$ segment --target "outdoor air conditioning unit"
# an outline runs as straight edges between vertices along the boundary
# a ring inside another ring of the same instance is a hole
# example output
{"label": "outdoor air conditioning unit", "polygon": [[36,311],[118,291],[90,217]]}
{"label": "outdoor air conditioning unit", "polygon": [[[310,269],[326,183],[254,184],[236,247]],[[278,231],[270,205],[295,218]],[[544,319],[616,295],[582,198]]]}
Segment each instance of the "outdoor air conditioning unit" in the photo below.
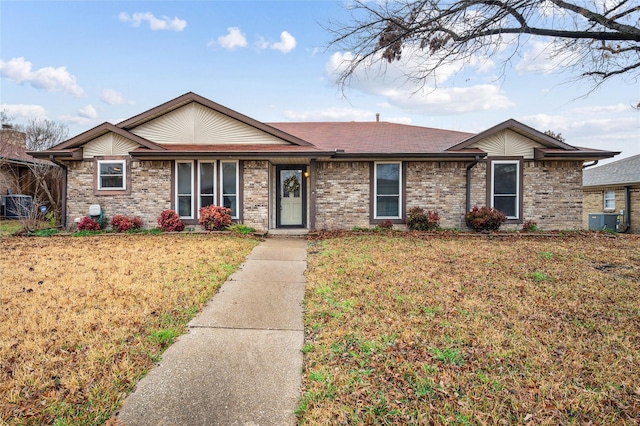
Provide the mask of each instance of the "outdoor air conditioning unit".
{"label": "outdoor air conditioning unit", "polygon": [[614,231],[618,230],[618,213],[590,213],[588,217],[588,224],[589,230],[604,230],[605,228]]}
{"label": "outdoor air conditioning unit", "polygon": [[11,194],[4,196],[5,213],[5,217],[9,219],[20,219],[29,217],[31,211],[32,201],[32,196],[26,195]]}

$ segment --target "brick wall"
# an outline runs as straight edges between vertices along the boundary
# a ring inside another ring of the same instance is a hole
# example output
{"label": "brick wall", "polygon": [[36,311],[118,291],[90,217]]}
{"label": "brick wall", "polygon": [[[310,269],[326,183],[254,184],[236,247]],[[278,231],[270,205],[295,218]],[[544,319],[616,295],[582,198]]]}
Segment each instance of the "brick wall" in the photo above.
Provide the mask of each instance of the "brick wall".
{"label": "brick wall", "polygon": [[162,210],[171,208],[171,161],[142,161],[132,160],[130,173],[131,179],[131,195],[94,195],[94,165],[93,161],[68,162],[67,224],[71,228],[75,227],[74,219],[88,215],[89,205],[94,204],[100,204],[104,213],[109,219],[117,214],[123,214],[129,216],[139,216],[143,221],[145,228],[153,228],[157,226],[157,218]]}
{"label": "brick wall", "polygon": [[243,189],[244,193],[243,198],[244,210],[243,223],[257,230],[264,230],[268,229],[269,183],[269,163],[266,161],[243,161]]}
{"label": "brick wall", "polygon": [[[418,207],[435,211],[441,216],[440,226],[446,228],[461,228],[464,224],[464,218],[466,198],[466,166],[470,163],[447,162],[408,162],[406,166],[406,204],[407,212],[414,207]],[[471,180],[476,184],[478,190],[484,187],[484,180],[476,178]],[[474,169],[475,174],[479,173]]]}
{"label": "brick wall", "polygon": [[321,230],[342,229],[350,229],[355,226],[362,227],[369,227],[370,205],[370,171],[369,162],[344,161],[346,162],[317,162],[316,197],[316,228]]}
{"label": "brick wall", "polygon": [[[588,188],[583,190],[583,219],[582,226],[588,230],[588,215],[591,213],[605,213],[604,208],[604,192],[608,190],[615,190],[615,212],[606,212],[609,213],[616,213],[625,209],[625,194],[624,187],[616,186],[610,187]],[[640,233],[640,185],[634,185],[630,187],[631,213],[631,227],[628,232],[633,233]],[[620,225],[624,226],[624,222]]]}
{"label": "brick wall", "polygon": [[22,132],[11,129],[3,128],[0,131],[0,144],[8,143],[14,145],[24,148],[26,148],[26,134]]}
{"label": "brick wall", "polygon": [[583,201],[582,192],[582,162],[560,161],[555,162],[545,161],[525,161],[523,165],[523,185],[524,189],[523,208],[523,220],[533,220],[538,223],[538,227],[544,230],[579,229],[582,224]]}

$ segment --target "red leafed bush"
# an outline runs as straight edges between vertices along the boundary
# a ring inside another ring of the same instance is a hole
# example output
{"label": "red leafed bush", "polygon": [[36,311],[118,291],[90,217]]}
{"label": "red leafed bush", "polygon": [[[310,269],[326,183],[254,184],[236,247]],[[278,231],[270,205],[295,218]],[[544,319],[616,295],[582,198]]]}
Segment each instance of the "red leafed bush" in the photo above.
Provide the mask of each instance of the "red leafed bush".
{"label": "red leafed bush", "polygon": [[100,228],[100,224],[95,220],[87,216],[86,216],[81,219],[77,226],[79,231],[86,230],[94,231],[98,231],[102,228]]}
{"label": "red leafed bush", "polygon": [[465,215],[465,219],[467,226],[477,231],[485,231],[498,230],[502,223],[506,221],[506,217],[505,214],[496,209],[485,206],[480,208],[474,206],[471,211],[467,212]]}
{"label": "red leafed bush", "polygon": [[407,220],[407,224],[410,230],[424,231],[437,230],[439,226],[440,217],[438,213],[434,211],[428,210],[425,213],[425,210],[419,207],[414,207],[409,210]]}
{"label": "red leafed bush", "polygon": [[122,215],[117,214],[111,219],[110,224],[117,232],[125,232],[129,230],[140,229],[142,226],[142,220],[138,217],[132,217],[132,218]]}
{"label": "red leafed bush", "polygon": [[393,228],[393,224],[391,220],[387,219],[385,220],[383,220],[378,226],[383,229],[391,229]]}
{"label": "red leafed bush", "polygon": [[175,210],[169,210],[163,210],[157,220],[158,226],[162,231],[167,232],[179,232],[184,230],[184,225],[181,220],[179,216]]}
{"label": "red leafed bush", "polygon": [[199,210],[199,224],[203,226],[208,231],[216,231],[222,230],[231,224],[231,209],[225,207],[210,205],[211,206],[204,207]]}

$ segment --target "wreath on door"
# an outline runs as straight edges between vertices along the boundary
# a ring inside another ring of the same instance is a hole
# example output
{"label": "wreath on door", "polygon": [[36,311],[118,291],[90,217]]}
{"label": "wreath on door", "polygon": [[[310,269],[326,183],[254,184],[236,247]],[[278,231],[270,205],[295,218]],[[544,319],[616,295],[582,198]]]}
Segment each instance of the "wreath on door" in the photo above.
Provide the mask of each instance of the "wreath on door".
{"label": "wreath on door", "polygon": [[300,187],[300,183],[296,175],[295,174],[286,178],[283,183],[284,187],[284,188],[287,192],[292,193],[299,189]]}

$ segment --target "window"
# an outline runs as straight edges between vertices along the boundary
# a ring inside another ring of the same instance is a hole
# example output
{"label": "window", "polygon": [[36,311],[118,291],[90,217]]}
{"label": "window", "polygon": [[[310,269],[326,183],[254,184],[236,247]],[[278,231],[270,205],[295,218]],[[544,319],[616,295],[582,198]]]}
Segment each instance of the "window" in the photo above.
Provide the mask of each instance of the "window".
{"label": "window", "polygon": [[615,210],[615,191],[611,190],[609,190],[604,192],[604,209],[607,210]]}
{"label": "window", "polygon": [[394,163],[375,163],[374,192],[375,192],[374,211],[374,219],[398,219],[402,217],[401,204],[401,190],[402,186],[401,177],[401,163],[398,162]]}
{"label": "window", "polygon": [[98,172],[98,190],[126,190],[126,160],[98,160],[97,164]]}
{"label": "window", "polygon": [[199,208],[200,208],[215,204],[215,190],[216,186],[215,179],[215,162],[199,162]]}
{"label": "window", "polygon": [[177,211],[180,217],[183,218],[190,219],[194,217],[192,212],[193,206],[193,198],[192,200],[194,178],[193,180],[193,162],[189,161],[187,162],[176,162],[176,201]]}
{"label": "window", "polygon": [[504,213],[508,219],[519,219],[520,191],[520,165],[519,161],[507,160],[494,160],[492,163],[491,196],[491,206]]}
{"label": "window", "polygon": [[232,218],[237,219],[238,217],[237,206],[238,192],[237,194],[238,184],[238,162],[221,162],[221,188],[222,206],[226,207],[231,209],[231,214]]}

